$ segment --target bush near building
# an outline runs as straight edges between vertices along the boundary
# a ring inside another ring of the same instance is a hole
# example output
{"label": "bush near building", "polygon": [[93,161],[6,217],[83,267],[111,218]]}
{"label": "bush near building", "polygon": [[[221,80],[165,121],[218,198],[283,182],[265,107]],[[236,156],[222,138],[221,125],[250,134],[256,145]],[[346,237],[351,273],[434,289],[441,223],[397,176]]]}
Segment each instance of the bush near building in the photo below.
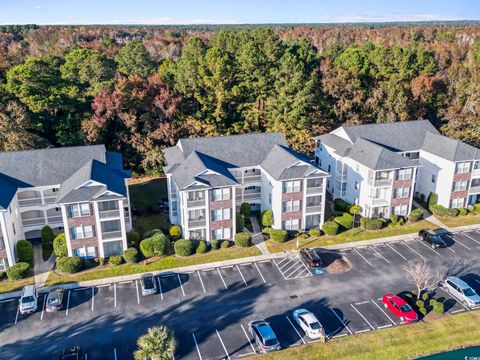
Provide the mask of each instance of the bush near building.
{"label": "bush near building", "polygon": [[14,265],[10,267],[6,270],[7,276],[9,280],[17,280],[22,279],[28,277],[30,268],[30,264],[26,262],[19,262]]}
{"label": "bush near building", "polygon": [[208,245],[206,241],[202,240],[198,241],[198,244],[196,249],[196,253],[199,254],[203,254],[207,252],[208,250]]}
{"label": "bush near building", "polygon": [[353,205],[349,203],[340,198],[338,198],[334,200],[334,206],[336,211],[347,212],[349,212],[350,208]]}
{"label": "bush near building", "polygon": [[30,263],[33,261],[34,253],[32,244],[29,241],[25,240],[21,240],[17,242],[16,246],[17,254],[19,261],[20,262],[26,262]]}
{"label": "bush near building", "polygon": [[273,224],[273,211],[269,209],[266,210],[261,213],[261,220],[263,227],[271,227]]}
{"label": "bush near building", "polygon": [[433,205],[429,208],[433,215],[441,217],[447,217],[449,216],[454,217],[458,215],[459,211],[458,209],[454,208],[446,208],[442,205],[436,204],[437,205]]}
{"label": "bush near building", "polygon": [[127,239],[128,245],[132,246],[136,246],[139,244],[140,240],[140,234],[137,232],[133,230],[132,230],[127,233]]}
{"label": "bush near building", "polygon": [[365,230],[377,230],[382,229],[385,224],[385,220],[379,219],[381,218],[372,218],[372,219],[364,217],[360,219],[360,223],[362,228]]}
{"label": "bush near building", "polygon": [[215,250],[219,249],[220,245],[218,240],[214,239],[213,239],[210,241],[211,249]]}
{"label": "bush near building", "polygon": [[276,229],[272,229],[270,232],[270,238],[274,241],[280,243],[281,243],[285,242],[288,238],[288,234],[286,230]]}
{"label": "bush near building", "polygon": [[236,234],[234,239],[235,243],[236,246],[241,247],[250,247],[252,244],[252,238],[251,234],[245,232],[241,232]]}
{"label": "bush near building", "polygon": [[144,257],[150,257],[155,256],[164,255],[168,254],[170,246],[170,242],[168,238],[161,232],[157,232],[150,237],[145,239],[140,242],[140,249]]}
{"label": "bush near building", "polygon": [[338,233],[339,229],[339,225],[334,221],[326,221],[322,226],[322,228],[323,232],[327,235],[335,235]]}
{"label": "bush near building", "polygon": [[162,230],[158,229],[153,229],[148,231],[143,234],[143,239],[149,238],[153,236],[155,234],[159,233],[163,234]]}
{"label": "bush near building", "polygon": [[230,246],[230,241],[228,240],[225,240],[221,241],[220,247],[223,249],[229,248]]}
{"label": "bush near building", "polygon": [[136,248],[132,247],[130,247],[123,252],[123,258],[127,264],[132,264],[137,262],[138,260],[138,252]]}
{"label": "bush near building", "polygon": [[238,213],[236,215],[236,232],[242,232],[245,226],[244,218],[242,214]]}
{"label": "bush near building", "polygon": [[64,257],[66,257],[68,254],[65,235],[66,234],[62,233],[56,236],[53,242],[53,246],[54,252],[57,258]]}
{"label": "bush near building", "polygon": [[59,270],[64,273],[71,274],[78,272],[81,268],[82,262],[80,258],[76,256],[72,256],[74,257],[61,257],[57,259],[56,263]]}
{"label": "bush near building", "polygon": [[182,239],[176,241],[174,246],[175,254],[179,256],[188,256],[192,255],[195,249],[194,243],[190,240]]}
{"label": "bush near building", "polygon": [[409,213],[407,217],[409,222],[416,222],[422,219],[423,217],[423,209],[419,208],[413,210]]}
{"label": "bush near building", "polygon": [[182,234],[180,226],[176,225],[172,225],[169,229],[169,234],[171,238],[172,241],[175,241],[181,238]]}
{"label": "bush near building", "polygon": [[351,229],[353,225],[353,215],[349,214],[351,213],[344,212],[341,216],[338,216],[334,218],[334,221],[340,225],[345,229]]}
{"label": "bush near building", "polygon": [[427,200],[427,205],[429,210],[431,211],[431,207],[435,205],[437,205],[438,201],[438,195],[436,193],[432,192],[431,192],[428,197]]}
{"label": "bush near building", "polygon": [[120,255],[116,255],[118,256],[110,256],[109,261],[109,265],[116,266],[121,265],[123,261],[123,257]]}
{"label": "bush near building", "polygon": [[321,231],[322,230],[314,228],[316,229],[311,229],[308,231],[309,235],[313,237],[317,237],[321,235]]}
{"label": "bush near building", "polygon": [[49,245],[51,245],[52,244],[55,237],[55,236],[51,227],[47,225],[43,227],[41,231],[41,240],[42,244]]}

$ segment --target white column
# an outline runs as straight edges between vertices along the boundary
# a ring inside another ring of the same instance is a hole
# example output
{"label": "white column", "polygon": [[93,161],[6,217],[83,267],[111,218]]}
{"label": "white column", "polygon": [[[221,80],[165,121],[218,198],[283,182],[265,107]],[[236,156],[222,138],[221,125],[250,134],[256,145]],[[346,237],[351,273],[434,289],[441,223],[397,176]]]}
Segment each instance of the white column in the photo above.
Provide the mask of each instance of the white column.
{"label": "white column", "polygon": [[91,205],[92,205],[96,221],[96,227],[95,231],[96,237],[97,235],[99,257],[104,258],[103,240],[102,236],[101,225],[98,207],[98,203],[96,202],[92,202]]}
{"label": "white column", "polygon": [[121,230],[122,236],[123,250],[125,250],[128,248],[127,237],[127,232],[126,228],[125,219],[124,213],[122,205],[123,203],[123,199],[118,201],[121,211],[120,212],[120,218]]}
{"label": "white column", "polygon": [[322,179],[322,208],[321,217],[320,221],[319,228],[321,228],[324,222],[325,216],[326,198],[327,176]]}
{"label": "white column", "polygon": [[306,222],[306,204],[307,186],[307,179],[303,179],[303,191],[302,210],[302,217],[300,227],[301,229],[305,230]]}
{"label": "white column", "polygon": [[6,223],[4,217],[5,212],[0,212],[0,227],[2,231],[3,241],[4,239],[5,249],[7,254],[7,258],[8,264],[9,267],[15,265],[15,259],[13,255],[14,255],[12,251],[9,237],[7,231]]}
{"label": "white column", "polygon": [[62,204],[61,207],[62,216],[64,227],[64,231],[66,242],[67,248],[67,252],[68,256],[73,256],[73,252],[71,244],[70,229],[68,225],[68,219],[67,214],[66,207],[67,206]]}
{"label": "white column", "polygon": [[205,240],[208,242],[210,242],[210,194],[210,189],[206,190],[205,191],[205,201],[206,199],[205,207],[206,217],[205,215],[206,220],[206,224],[205,229],[206,233],[205,236]]}

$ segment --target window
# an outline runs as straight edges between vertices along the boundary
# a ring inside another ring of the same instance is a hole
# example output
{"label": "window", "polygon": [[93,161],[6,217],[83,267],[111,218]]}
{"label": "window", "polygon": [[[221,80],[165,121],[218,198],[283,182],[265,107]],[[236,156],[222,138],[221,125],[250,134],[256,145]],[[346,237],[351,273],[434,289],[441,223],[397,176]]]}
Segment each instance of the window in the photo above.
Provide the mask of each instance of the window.
{"label": "window", "polygon": [[205,192],[203,191],[192,191],[188,192],[188,201],[192,201],[203,200],[205,196]]}
{"label": "window", "polygon": [[331,165],[328,165],[328,173],[332,172],[331,171]]}
{"label": "window", "polygon": [[307,188],[314,188],[321,187],[322,183],[322,179],[320,178],[315,178],[313,179],[308,179],[307,182]]}
{"label": "window", "polygon": [[287,220],[283,221],[283,229],[286,230],[295,230],[299,229],[299,219],[289,219],[291,220]]}
{"label": "window", "polygon": [[273,194],[269,193],[269,204],[273,203],[272,202],[272,195]]}
{"label": "window", "polygon": [[212,211],[212,220],[215,221],[222,220],[226,220],[230,219],[230,209],[228,208],[224,208],[226,209],[216,209]]}
{"label": "window", "polygon": [[229,228],[222,228],[220,229],[215,229],[213,232],[213,237],[215,240],[230,239],[231,237],[231,229]]}
{"label": "window", "polygon": [[407,205],[400,205],[402,206],[397,206],[393,207],[393,212],[394,214],[399,216],[403,216],[407,215]]}
{"label": "window", "polygon": [[406,188],[399,188],[395,189],[394,198],[404,198],[409,197],[409,193],[410,189],[409,187],[404,187]]}
{"label": "window", "polygon": [[96,252],[95,247],[82,247],[84,248],[80,248],[74,249],[74,254],[79,257],[82,258],[95,258],[96,256]]}
{"label": "window", "polygon": [[71,235],[72,240],[79,239],[90,238],[94,236],[94,227],[91,225],[80,225],[82,226],[77,226],[70,229]]}
{"label": "window", "polygon": [[[118,202],[116,201],[102,201],[104,202],[99,202],[98,205],[99,211],[108,211],[117,210],[118,208]],[[82,205],[84,205],[83,203]]]}
{"label": "window", "polygon": [[301,182],[300,180],[296,180],[294,181],[285,181],[283,184],[283,192],[286,193],[299,192],[301,189]]}
{"label": "window", "polygon": [[319,228],[318,227],[320,223],[320,215],[318,214],[316,215],[308,215],[305,217],[306,225],[305,224],[306,229],[317,228]]}
{"label": "window", "polygon": [[461,163],[457,163],[456,168],[456,173],[466,173],[470,171],[470,163],[468,162],[465,162]]}
{"label": "window", "polygon": [[357,190],[358,192],[359,188],[359,182],[357,181],[356,180],[354,186],[355,190]]}
{"label": "window", "polygon": [[452,191],[462,191],[466,190],[468,185],[468,181],[466,180],[461,180],[463,181],[458,181],[453,183],[453,186]]}
{"label": "window", "polygon": [[452,199],[451,202],[451,207],[454,208],[462,208],[464,205],[464,198],[459,198],[455,199]]}
{"label": "window", "polygon": [[321,196],[319,195],[317,196],[310,196],[306,198],[306,207],[319,206],[321,203]]}
{"label": "window", "polygon": [[91,214],[90,208],[90,204],[88,203],[79,203],[81,204],[76,204],[68,205],[67,208],[67,213],[68,217],[73,218],[73,217],[90,216]]}
{"label": "window", "polygon": [[7,267],[6,268],[6,263],[4,258],[0,259],[0,271],[6,271]]}
{"label": "window", "polygon": [[6,249],[5,248],[4,240],[3,236],[0,235],[0,250]]}
{"label": "window", "polygon": [[397,180],[409,180],[411,177],[412,173],[412,169],[410,168],[406,169],[402,169],[398,170],[397,175]]}
{"label": "window", "polygon": [[433,183],[437,182],[436,181],[436,175],[434,174],[432,174],[431,181]]}
{"label": "window", "polygon": [[104,253],[104,257],[108,257],[122,254],[123,250],[123,243],[120,239],[120,241],[112,241],[104,242],[103,245]]}
{"label": "window", "polygon": [[193,230],[189,231],[189,237],[187,237],[191,240],[202,240],[206,238],[205,233],[205,229],[195,229],[197,230]]}
{"label": "window", "polygon": [[298,211],[300,210],[300,200],[291,200],[289,201],[283,202],[283,212],[287,212]]}
{"label": "window", "polygon": [[211,196],[211,200],[214,201],[229,200],[230,198],[230,189],[228,188],[224,188],[220,189],[214,189],[212,192]]}
{"label": "window", "polygon": [[199,209],[201,210],[190,210],[188,213],[188,218],[190,221],[195,220],[201,220],[205,219],[205,213],[203,209]]}

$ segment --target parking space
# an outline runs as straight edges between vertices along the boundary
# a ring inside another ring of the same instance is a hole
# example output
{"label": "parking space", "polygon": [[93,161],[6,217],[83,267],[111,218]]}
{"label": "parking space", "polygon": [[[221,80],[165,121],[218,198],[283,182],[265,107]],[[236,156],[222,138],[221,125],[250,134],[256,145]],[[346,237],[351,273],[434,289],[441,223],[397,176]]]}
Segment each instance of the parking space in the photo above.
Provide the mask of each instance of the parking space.
{"label": "parking space", "polygon": [[[92,296],[92,288],[84,288],[80,288],[64,291],[63,310],[57,314],[70,318],[84,319],[88,316],[91,316],[92,310],[92,303],[95,299]],[[113,304],[113,299],[107,293],[107,289],[101,294],[103,295],[101,303],[106,311],[111,311],[111,307],[106,304],[109,303]],[[101,305],[98,301],[97,304],[93,304],[93,308],[95,311],[95,305]],[[95,292],[95,288],[93,288],[93,292]]]}
{"label": "parking space", "polygon": [[3,316],[0,316],[0,331],[1,331],[15,324],[18,319],[18,309],[19,301],[18,303],[19,298],[10,298],[12,299],[7,299],[0,302],[0,312]]}
{"label": "parking space", "polygon": [[198,353],[198,358],[203,359],[226,359],[230,357],[223,341],[223,339],[217,330],[213,330],[210,328],[205,327],[198,330],[191,334],[195,344],[195,348]]}
{"label": "parking space", "polygon": [[183,284],[181,282],[177,273],[171,273],[171,274],[159,276],[158,278],[158,282],[161,298],[164,300],[170,300],[177,301],[185,297],[184,292]]}
{"label": "parking space", "polygon": [[125,282],[121,283],[117,283],[113,285],[114,295],[114,308],[123,311],[127,309],[131,312],[134,311],[136,306],[140,305],[141,297],[141,287],[137,280],[133,281]]}
{"label": "parking space", "polygon": [[347,303],[349,304],[344,304],[332,307],[339,318],[341,318],[344,323],[352,333],[360,333],[372,330],[372,327],[362,314],[357,310],[353,304]]}
{"label": "parking space", "polygon": [[195,297],[206,293],[207,291],[202,277],[201,276],[200,272],[196,271],[197,272],[182,273],[178,274],[179,279],[184,291],[187,296],[191,297],[191,296]]}
{"label": "parking space", "polygon": [[262,276],[269,285],[276,284],[282,284],[285,280],[285,279],[274,261],[278,260],[268,260],[266,261],[262,261],[253,263],[258,269]]}
{"label": "parking space", "polygon": [[291,256],[280,259],[273,260],[278,269],[285,280],[295,279],[308,277],[313,275],[311,272],[303,262],[298,255],[291,255]]}
{"label": "parking space", "polygon": [[444,308],[446,313],[453,314],[463,312],[469,310],[468,307],[467,307],[452,296],[445,290],[442,288],[438,288],[436,291],[436,299],[443,303],[444,304]]}
{"label": "parking space", "polygon": [[254,343],[253,339],[248,332],[247,324],[240,324],[236,323],[232,324],[221,330],[216,330],[217,334],[222,341],[225,348],[228,353],[229,357],[233,358],[245,356],[255,353]]}
{"label": "parking space", "polygon": [[380,329],[397,325],[391,317],[384,311],[383,306],[378,304],[375,300],[367,300],[353,304],[355,309],[369,325],[372,329]]}
{"label": "parking space", "polygon": [[224,291],[228,288],[221,274],[217,268],[202,270],[198,274],[201,279],[207,293],[216,293]]}
{"label": "parking space", "polygon": [[303,338],[304,334],[294,323],[293,317],[289,313],[288,315],[282,314],[272,316],[265,319],[271,324],[282,348],[286,348],[303,344],[307,343]]}

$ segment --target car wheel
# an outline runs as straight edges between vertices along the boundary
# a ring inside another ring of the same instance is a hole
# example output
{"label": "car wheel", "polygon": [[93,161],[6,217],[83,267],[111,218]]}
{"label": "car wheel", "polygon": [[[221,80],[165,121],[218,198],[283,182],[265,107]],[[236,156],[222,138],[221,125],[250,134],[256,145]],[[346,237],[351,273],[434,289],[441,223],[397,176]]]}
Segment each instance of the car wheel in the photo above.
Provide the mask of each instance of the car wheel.
{"label": "car wheel", "polygon": [[387,304],[385,303],[384,302],[384,307],[387,308],[388,308]]}
{"label": "car wheel", "polygon": [[404,322],[405,320],[403,316],[400,317],[401,322]]}
{"label": "car wheel", "polygon": [[435,251],[436,247],[434,244],[433,244],[431,245],[432,249],[434,249]]}

